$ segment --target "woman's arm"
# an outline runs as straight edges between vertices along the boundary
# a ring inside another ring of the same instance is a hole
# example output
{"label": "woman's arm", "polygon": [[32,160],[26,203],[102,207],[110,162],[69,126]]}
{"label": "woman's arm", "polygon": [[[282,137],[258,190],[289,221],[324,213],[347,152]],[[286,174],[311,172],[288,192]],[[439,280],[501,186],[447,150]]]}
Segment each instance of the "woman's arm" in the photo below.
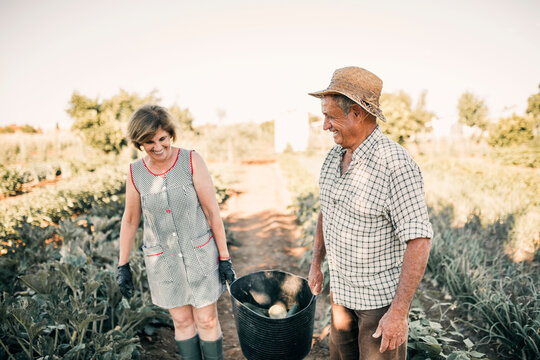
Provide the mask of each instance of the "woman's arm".
{"label": "woman's arm", "polygon": [[224,259],[229,258],[224,226],[220,214],[219,207],[217,203],[214,185],[210,174],[202,157],[197,153],[194,150],[192,154],[193,178],[193,182],[198,198],[211,229],[219,252],[220,259]]}
{"label": "woman's arm", "polygon": [[140,196],[132,181],[131,174],[131,168],[128,174],[126,184],[126,191],[125,208],[121,224],[120,237],[119,266],[126,264],[129,260],[130,253],[132,248],[137,230],[140,222],[141,214],[141,209]]}

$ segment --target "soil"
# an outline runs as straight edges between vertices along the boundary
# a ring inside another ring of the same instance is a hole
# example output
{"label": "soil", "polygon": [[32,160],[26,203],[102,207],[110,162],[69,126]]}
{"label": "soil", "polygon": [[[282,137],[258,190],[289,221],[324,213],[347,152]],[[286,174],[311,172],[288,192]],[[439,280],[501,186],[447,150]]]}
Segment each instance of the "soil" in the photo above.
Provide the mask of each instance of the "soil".
{"label": "soil", "polygon": [[[256,271],[276,269],[307,277],[308,271],[307,267],[299,268],[298,263],[305,249],[298,244],[301,233],[289,208],[292,198],[288,191],[286,182],[277,163],[265,160],[247,163],[242,166],[241,181],[231,186],[232,197],[228,200],[226,208],[222,210],[222,215],[230,225],[235,237],[234,245],[230,245],[229,248],[237,276],[240,277]],[[240,348],[229,294],[226,291],[218,301],[218,310],[221,326],[224,336],[224,358],[230,360],[245,359]],[[163,326],[151,337],[147,336],[141,339],[141,358],[150,360],[158,357],[162,360],[179,359],[176,348],[173,330]],[[329,359],[327,328],[321,330],[321,322],[328,304],[327,296],[323,295],[318,297],[312,349],[306,359]]]}

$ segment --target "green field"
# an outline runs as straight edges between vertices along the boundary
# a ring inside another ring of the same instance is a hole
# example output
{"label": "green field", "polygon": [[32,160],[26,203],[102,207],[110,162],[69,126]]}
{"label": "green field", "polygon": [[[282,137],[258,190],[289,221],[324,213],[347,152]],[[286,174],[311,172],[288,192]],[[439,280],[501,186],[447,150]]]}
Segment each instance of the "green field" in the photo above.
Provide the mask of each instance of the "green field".
{"label": "green field", "polygon": [[[127,164],[138,155],[128,148],[117,154],[104,154],[90,147],[68,131],[49,134],[0,135],[7,146],[0,171],[0,265],[3,271],[0,277],[0,358],[92,358],[130,358],[137,355],[138,336],[170,321],[164,312],[150,304],[140,256],[134,256],[133,267],[139,288],[130,302],[121,301],[114,275]],[[409,354],[413,359],[479,359],[491,357],[530,359],[540,356],[540,291],[539,251],[540,241],[540,172],[538,168],[501,161],[492,150],[469,143],[461,144],[426,143],[409,147],[423,172],[427,201],[434,230],[433,244],[426,276],[410,311]],[[303,267],[308,265],[318,206],[318,175],[325,153],[331,144],[328,137],[318,135],[305,153],[272,153],[272,133],[267,126],[238,124],[225,127],[208,126],[183,134],[180,146],[197,149],[211,166],[219,201],[224,202],[229,197],[228,185],[239,179],[239,164],[244,161],[277,158],[289,184],[294,210],[304,234],[301,240],[308,249],[302,260]]]}

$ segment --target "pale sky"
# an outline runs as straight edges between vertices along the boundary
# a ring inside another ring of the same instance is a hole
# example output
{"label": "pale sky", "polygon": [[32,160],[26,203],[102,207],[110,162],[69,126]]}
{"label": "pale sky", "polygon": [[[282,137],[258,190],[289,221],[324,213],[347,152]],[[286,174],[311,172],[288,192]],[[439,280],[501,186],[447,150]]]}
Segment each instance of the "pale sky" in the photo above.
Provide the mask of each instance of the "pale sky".
{"label": "pale sky", "polygon": [[383,79],[383,92],[407,91],[415,100],[423,89],[427,90],[427,107],[438,115],[434,126],[442,130],[457,117],[456,102],[464,91],[471,91],[486,100],[492,117],[524,112],[528,96],[537,92],[540,81],[540,0],[455,1],[291,1],[159,1],[70,0],[60,1],[0,0],[0,127],[13,123],[53,128],[57,122],[65,129],[72,125],[65,111],[74,89],[89,97],[109,98],[123,89],[144,95],[156,88],[164,106],[170,106],[175,102],[190,109],[197,124],[218,122],[216,109],[225,109],[225,122],[271,120],[286,112],[320,114],[320,102],[306,93],[326,88],[335,69],[352,65],[366,68]]}

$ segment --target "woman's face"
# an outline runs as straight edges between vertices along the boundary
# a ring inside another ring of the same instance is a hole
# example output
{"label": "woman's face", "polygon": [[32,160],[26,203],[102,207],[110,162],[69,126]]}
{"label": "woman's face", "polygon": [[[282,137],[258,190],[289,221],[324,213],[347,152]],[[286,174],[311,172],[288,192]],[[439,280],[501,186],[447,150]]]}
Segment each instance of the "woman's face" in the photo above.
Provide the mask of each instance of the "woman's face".
{"label": "woman's face", "polygon": [[168,158],[170,154],[171,150],[171,143],[170,134],[166,131],[162,129],[158,129],[158,130],[152,138],[144,142],[142,145],[145,151],[150,157],[153,160],[158,161],[162,161]]}

